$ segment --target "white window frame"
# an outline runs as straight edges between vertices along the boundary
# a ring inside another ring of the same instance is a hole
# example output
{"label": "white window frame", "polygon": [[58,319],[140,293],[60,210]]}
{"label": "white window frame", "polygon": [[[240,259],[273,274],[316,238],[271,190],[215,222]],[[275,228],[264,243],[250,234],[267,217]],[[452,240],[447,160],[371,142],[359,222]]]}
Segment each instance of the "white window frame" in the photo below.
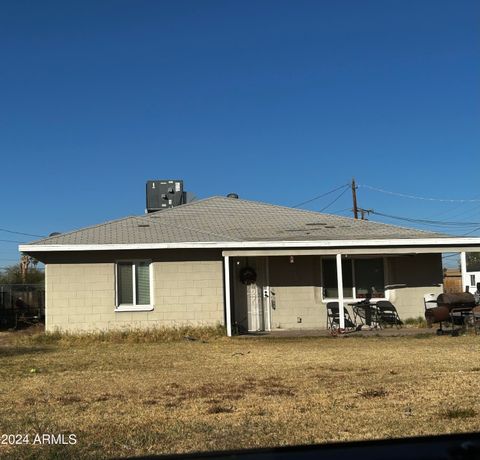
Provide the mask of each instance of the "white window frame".
{"label": "white window frame", "polygon": [[[115,312],[119,312],[152,311],[154,308],[154,300],[153,296],[154,292],[154,277],[153,262],[148,259],[127,259],[125,260],[117,260],[115,263]],[[132,264],[133,290],[133,304],[119,304],[118,281],[118,265],[123,263],[128,263]],[[136,305],[136,266],[140,263],[148,263],[149,269],[149,284],[150,304],[146,305]]]}
{"label": "white window frame", "polygon": [[[388,257],[357,257],[349,257],[352,261],[352,292],[353,296],[351,297],[344,296],[344,301],[357,302],[357,301],[366,300],[363,298],[357,298],[356,293],[355,266],[355,260],[360,259],[373,259],[371,258],[379,259],[383,259],[384,281],[384,287],[385,297],[374,297],[370,299],[373,302],[384,300],[389,300],[390,294],[389,289],[385,286],[388,286],[387,279],[387,269]],[[321,298],[322,302],[338,301],[338,297],[328,297],[324,296],[324,286],[323,259],[332,259],[332,257],[321,257],[320,260],[321,286]]]}

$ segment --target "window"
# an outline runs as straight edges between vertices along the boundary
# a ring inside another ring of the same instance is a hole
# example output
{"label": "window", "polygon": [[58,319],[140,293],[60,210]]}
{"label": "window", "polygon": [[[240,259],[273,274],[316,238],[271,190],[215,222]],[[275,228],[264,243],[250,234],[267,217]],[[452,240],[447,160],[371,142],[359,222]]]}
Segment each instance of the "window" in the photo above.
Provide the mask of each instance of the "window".
{"label": "window", "polygon": [[466,268],[467,272],[471,272],[480,271],[480,253],[478,252],[467,252],[466,255]]}
{"label": "window", "polygon": [[151,299],[151,280],[150,267],[151,265],[149,261],[131,261],[127,262],[118,262],[116,272],[116,282],[117,310],[153,310]]}
{"label": "window", "polygon": [[[378,258],[352,259],[342,259],[342,265],[344,296],[346,298],[385,298],[384,265],[384,258]],[[331,258],[322,258],[322,272],[323,278],[322,282],[323,290],[323,298],[338,299],[338,295],[336,260]]]}
{"label": "window", "polygon": [[[337,272],[336,261],[335,259],[322,259],[323,289],[324,297],[329,298],[338,298]],[[353,280],[352,259],[344,259],[342,262],[343,286],[344,290],[344,297],[354,297],[353,292]]]}

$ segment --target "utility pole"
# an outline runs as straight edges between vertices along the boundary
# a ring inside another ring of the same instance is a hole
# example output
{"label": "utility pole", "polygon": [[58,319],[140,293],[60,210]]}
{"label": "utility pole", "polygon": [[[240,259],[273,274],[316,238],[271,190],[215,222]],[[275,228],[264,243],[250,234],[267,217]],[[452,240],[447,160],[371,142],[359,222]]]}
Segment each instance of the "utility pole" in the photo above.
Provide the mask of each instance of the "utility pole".
{"label": "utility pole", "polygon": [[356,208],[360,211],[361,215],[361,220],[369,220],[365,217],[366,213],[368,215],[373,212],[375,212],[371,209]]}
{"label": "utility pole", "polygon": [[351,189],[352,189],[353,209],[354,219],[358,219],[358,209],[357,204],[356,189],[357,189],[354,178],[352,178]]}

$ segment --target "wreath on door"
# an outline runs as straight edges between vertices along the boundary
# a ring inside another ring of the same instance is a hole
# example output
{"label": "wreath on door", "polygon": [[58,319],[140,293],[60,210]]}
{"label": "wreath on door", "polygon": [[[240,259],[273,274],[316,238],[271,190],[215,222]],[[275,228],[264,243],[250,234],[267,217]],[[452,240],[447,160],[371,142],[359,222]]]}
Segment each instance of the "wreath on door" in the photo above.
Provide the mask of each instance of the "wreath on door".
{"label": "wreath on door", "polygon": [[254,269],[250,267],[244,267],[240,272],[240,280],[242,284],[249,285],[255,283],[257,278],[257,275]]}

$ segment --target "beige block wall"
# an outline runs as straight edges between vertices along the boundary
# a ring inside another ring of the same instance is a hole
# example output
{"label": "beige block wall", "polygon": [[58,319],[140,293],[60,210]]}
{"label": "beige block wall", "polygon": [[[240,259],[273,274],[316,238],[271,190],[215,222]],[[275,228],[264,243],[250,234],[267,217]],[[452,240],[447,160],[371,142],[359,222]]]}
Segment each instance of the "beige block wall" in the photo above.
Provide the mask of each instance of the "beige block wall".
{"label": "beige block wall", "polygon": [[[275,294],[276,309],[272,309],[272,329],[305,329],[326,328],[326,308],[322,297],[320,257],[295,257],[295,262],[291,265],[287,257],[271,257],[269,262],[270,274],[270,285]],[[427,293],[439,294],[443,291],[441,254],[421,254],[416,256],[394,257],[387,258],[386,276],[385,283],[392,286],[388,293],[389,300],[396,306],[401,319],[423,316],[424,312],[423,295]],[[351,307],[347,306],[348,311],[352,314]]]}
{"label": "beige block wall", "polygon": [[432,293],[439,296],[443,291],[443,275],[441,254],[424,254],[420,255],[392,258],[388,259],[388,263],[389,267],[388,271],[389,275],[388,284],[394,286],[389,292],[389,300],[397,307],[400,317],[404,319],[421,316],[424,317],[424,309],[423,296],[428,293]]}
{"label": "beige block wall", "polygon": [[[84,254],[75,264],[70,254],[54,254],[46,262],[46,330],[90,331],[139,327],[169,326],[186,324],[201,325],[224,323],[223,270],[221,254],[214,253],[175,252],[175,260],[167,253],[148,253],[153,262],[154,310],[149,312],[115,312],[115,259],[146,258],[145,254]],[[322,297],[320,256],[295,257],[295,263],[291,264],[288,257],[269,257],[270,286],[275,293],[276,309],[272,310],[272,327],[284,329],[309,329],[326,327],[326,309]],[[423,294],[432,292],[436,294],[442,292],[442,268],[440,255],[425,254],[413,256],[388,258],[386,283],[393,286],[389,293],[390,299],[397,307],[401,318],[423,316]]]}
{"label": "beige block wall", "polygon": [[146,312],[115,312],[115,262],[63,263],[47,263],[46,268],[46,330],[51,331],[58,330],[76,332],[82,332],[115,329],[136,328],[146,328],[159,326],[192,325],[213,325],[224,322],[223,266],[221,260],[203,260],[189,261],[153,261],[154,310]]}
{"label": "beige block wall", "polygon": [[270,286],[275,295],[275,309],[272,309],[272,329],[304,329],[325,328],[325,309],[319,296],[321,287],[320,258],[313,256],[295,257],[294,263],[290,263],[289,258],[285,257],[270,258],[269,264],[270,280]]}

